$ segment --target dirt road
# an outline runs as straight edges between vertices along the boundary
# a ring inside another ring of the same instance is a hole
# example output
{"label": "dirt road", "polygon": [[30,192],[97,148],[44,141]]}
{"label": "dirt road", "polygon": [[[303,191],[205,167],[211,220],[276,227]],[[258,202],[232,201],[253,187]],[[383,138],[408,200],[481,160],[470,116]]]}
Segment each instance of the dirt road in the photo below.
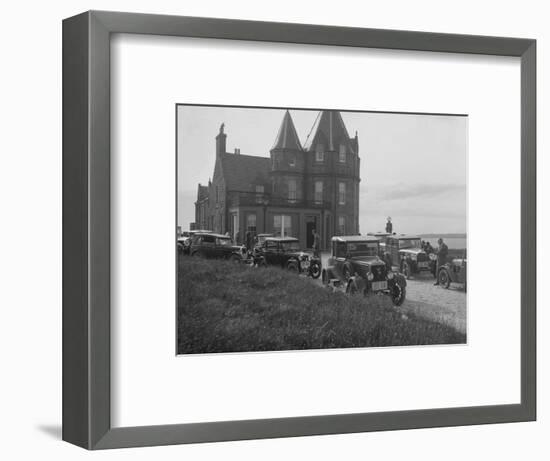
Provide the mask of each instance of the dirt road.
{"label": "dirt road", "polygon": [[418,316],[451,326],[461,333],[466,333],[467,325],[467,296],[463,289],[460,285],[452,286],[448,289],[438,286],[433,285],[434,279],[426,275],[422,275],[415,279],[411,279],[407,281],[407,297],[405,302],[400,308],[406,313],[411,312]]}

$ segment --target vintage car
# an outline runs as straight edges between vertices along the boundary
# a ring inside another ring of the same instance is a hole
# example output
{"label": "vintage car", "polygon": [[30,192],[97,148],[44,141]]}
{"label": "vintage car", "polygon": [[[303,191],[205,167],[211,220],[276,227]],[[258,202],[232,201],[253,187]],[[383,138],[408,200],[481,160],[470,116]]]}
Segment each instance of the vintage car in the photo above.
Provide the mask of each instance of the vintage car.
{"label": "vintage car", "polygon": [[384,258],[384,256],[386,249],[386,241],[388,237],[392,235],[391,233],[383,232],[369,232],[368,231],[367,236],[372,237],[376,237],[378,238],[380,242],[379,249],[379,254],[381,258]]}
{"label": "vintage car", "polygon": [[189,231],[183,231],[181,235],[177,240],[177,245],[178,253],[185,254],[189,254],[190,252],[191,238],[197,233],[213,233],[209,230],[191,230]]}
{"label": "vintage car", "polygon": [[392,271],[379,256],[379,238],[372,236],[338,236],[331,239],[331,255],[325,268],[322,273],[323,284],[343,284],[348,294],[363,293],[364,295],[381,293],[389,295],[394,305],[399,306],[404,302],[406,295],[406,281],[403,275]]}
{"label": "vintage car", "polygon": [[189,251],[191,256],[197,256],[207,258],[212,258],[227,259],[236,262],[241,262],[247,259],[247,252],[245,247],[241,245],[234,245],[232,240],[229,236],[213,233],[200,233],[196,232],[192,237]]}
{"label": "vintage car", "polygon": [[385,252],[383,258],[393,266],[397,266],[399,271],[408,279],[413,275],[425,272],[433,274],[434,262],[422,248],[422,242],[419,236],[401,234],[388,236],[386,240]]}
{"label": "vintage car", "polygon": [[261,248],[264,244],[265,240],[270,237],[274,237],[274,234],[271,234],[265,233],[263,234],[257,234],[255,238],[255,241],[254,246],[252,250],[253,254],[258,254],[258,253],[261,249]]}
{"label": "vintage car", "polygon": [[259,266],[273,265],[309,275],[313,278],[318,278],[321,274],[321,260],[310,253],[301,250],[298,239],[290,237],[266,237],[262,245],[258,246],[254,255],[255,263]]}
{"label": "vintage car", "polygon": [[467,289],[467,258],[457,258],[443,265],[438,270],[438,281],[439,285],[445,288],[449,288],[451,283],[456,283],[463,284],[465,292]]}

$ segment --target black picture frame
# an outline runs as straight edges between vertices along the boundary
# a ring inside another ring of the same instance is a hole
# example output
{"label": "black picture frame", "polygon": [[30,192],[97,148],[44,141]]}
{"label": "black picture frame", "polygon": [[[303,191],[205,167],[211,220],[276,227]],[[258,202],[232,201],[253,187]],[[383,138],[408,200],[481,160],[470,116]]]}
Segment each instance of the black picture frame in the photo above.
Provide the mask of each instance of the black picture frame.
{"label": "black picture frame", "polygon": [[[279,23],[95,11],[91,11],[63,20],[63,439],[87,449],[98,449],[360,432],[510,422],[531,421],[536,419],[536,40],[523,39]],[[382,412],[134,427],[111,427],[110,352],[110,38],[112,33],[124,33],[341,46],[521,57],[521,63],[521,301],[521,403],[517,404]]]}

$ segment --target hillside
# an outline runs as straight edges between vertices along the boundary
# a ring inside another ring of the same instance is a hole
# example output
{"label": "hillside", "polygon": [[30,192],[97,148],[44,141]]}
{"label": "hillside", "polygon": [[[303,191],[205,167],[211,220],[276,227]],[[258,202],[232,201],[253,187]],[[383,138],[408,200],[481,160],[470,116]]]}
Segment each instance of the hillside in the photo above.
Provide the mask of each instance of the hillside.
{"label": "hillside", "polygon": [[411,345],[465,343],[466,336],[445,325],[404,314],[394,308],[389,300],[383,296],[368,298],[360,296],[350,297],[342,293],[333,293],[307,279],[277,268],[258,269],[223,261],[199,259],[184,256],[179,259],[178,284],[178,353],[199,353],[261,351]]}

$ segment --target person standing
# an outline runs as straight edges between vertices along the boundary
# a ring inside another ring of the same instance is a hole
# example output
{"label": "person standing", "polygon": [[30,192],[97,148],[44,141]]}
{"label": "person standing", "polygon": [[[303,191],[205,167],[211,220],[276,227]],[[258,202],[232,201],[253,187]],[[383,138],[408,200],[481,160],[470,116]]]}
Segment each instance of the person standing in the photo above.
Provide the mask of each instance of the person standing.
{"label": "person standing", "polygon": [[446,244],[444,242],[442,238],[439,238],[438,241],[437,259],[436,272],[436,281],[433,285],[439,285],[438,274],[439,270],[446,262],[448,252],[448,248]]}
{"label": "person standing", "polygon": [[248,229],[245,234],[245,241],[246,249],[250,251],[251,250],[252,234]]}
{"label": "person standing", "polygon": [[313,249],[313,253],[315,257],[319,257],[320,241],[320,236],[315,229],[312,230],[313,239],[313,243],[312,247]]}
{"label": "person standing", "polygon": [[386,228],[385,226],[386,233],[391,234],[393,233],[393,225],[391,219],[391,217],[388,217],[387,219]]}

